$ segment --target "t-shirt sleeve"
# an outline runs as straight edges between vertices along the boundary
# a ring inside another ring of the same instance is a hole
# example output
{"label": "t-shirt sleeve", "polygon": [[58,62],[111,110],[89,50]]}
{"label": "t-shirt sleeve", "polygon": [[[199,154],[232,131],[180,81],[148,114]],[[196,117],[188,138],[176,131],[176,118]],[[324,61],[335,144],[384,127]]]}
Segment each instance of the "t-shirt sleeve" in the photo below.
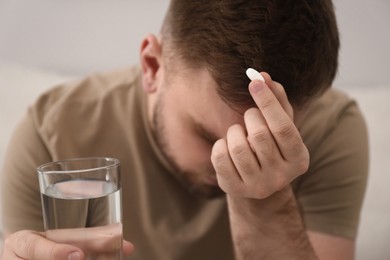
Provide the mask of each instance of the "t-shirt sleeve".
{"label": "t-shirt sleeve", "polygon": [[31,112],[24,117],[15,130],[9,142],[2,171],[1,191],[2,195],[2,216],[4,231],[7,233],[12,233],[19,230],[31,229],[32,230],[43,230],[43,221],[41,209],[41,203],[37,173],[36,170],[38,166],[51,160],[48,152],[34,124],[31,114]]}
{"label": "t-shirt sleeve", "polygon": [[299,205],[300,204],[306,227],[310,230],[352,239],[356,238],[360,212],[363,202],[368,172],[368,142],[367,131],[364,119],[355,102],[350,102],[337,116],[334,122],[326,122],[323,124],[328,124],[327,130],[311,152],[311,164],[308,172],[297,183],[297,189],[296,194]]}

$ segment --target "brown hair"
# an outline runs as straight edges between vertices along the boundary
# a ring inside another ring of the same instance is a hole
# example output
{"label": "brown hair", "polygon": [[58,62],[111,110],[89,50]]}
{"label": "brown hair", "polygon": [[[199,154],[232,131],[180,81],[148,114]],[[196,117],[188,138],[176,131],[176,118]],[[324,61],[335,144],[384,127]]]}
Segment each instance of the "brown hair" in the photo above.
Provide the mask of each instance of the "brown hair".
{"label": "brown hair", "polygon": [[309,100],[325,91],[331,85],[336,73],[338,64],[339,38],[332,0],[195,0],[172,0],[162,28],[163,41],[172,47],[176,56],[181,57],[186,64],[195,67],[206,66],[219,86],[218,92],[225,101],[234,105],[253,105],[253,101],[247,89],[249,81],[245,74],[245,70],[249,67],[268,72],[274,80],[280,82],[284,87],[291,103],[298,106],[304,105]]}

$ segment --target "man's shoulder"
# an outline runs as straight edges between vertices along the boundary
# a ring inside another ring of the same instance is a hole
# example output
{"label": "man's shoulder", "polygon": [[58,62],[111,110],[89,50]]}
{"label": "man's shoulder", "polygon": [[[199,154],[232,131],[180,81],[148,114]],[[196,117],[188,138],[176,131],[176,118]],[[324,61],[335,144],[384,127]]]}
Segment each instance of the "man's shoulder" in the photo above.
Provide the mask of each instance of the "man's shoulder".
{"label": "man's shoulder", "polygon": [[339,89],[330,89],[312,103],[308,109],[307,113],[303,122],[299,128],[302,136],[305,142],[308,146],[315,145],[319,142],[333,129],[344,119],[346,115],[355,117],[363,120],[362,116],[357,106],[357,102],[345,92]]}
{"label": "man's shoulder", "polygon": [[321,96],[313,102],[308,112],[309,114],[309,119],[318,114],[324,116],[336,118],[348,107],[355,104],[355,100],[350,97],[347,93],[342,90],[333,88],[327,91]]}
{"label": "man's shoulder", "polygon": [[80,109],[97,106],[101,103],[108,99],[123,99],[128,97],[128,93],[138,85],[140,77],[140,67],[134,66],[109,71],[94,73],[80,79],[71,81],[55,86],[44,93],[40,96],[30,109],[39,125],[52,114],[58,114],[65,109],[69,113],[74,110],[72,108],[77,107]]}
{"label": "man's shoulder", "polygon": [[65,99],[86,100],[99,97],[107,94],[118,89],[131,87],[136,83],[140,75],[139,67],[133,66],[135,67],[128,67],[109,71],[93,73],[80,79],[71,81],[55,86],[41,95],[37,102],[57,102]]}

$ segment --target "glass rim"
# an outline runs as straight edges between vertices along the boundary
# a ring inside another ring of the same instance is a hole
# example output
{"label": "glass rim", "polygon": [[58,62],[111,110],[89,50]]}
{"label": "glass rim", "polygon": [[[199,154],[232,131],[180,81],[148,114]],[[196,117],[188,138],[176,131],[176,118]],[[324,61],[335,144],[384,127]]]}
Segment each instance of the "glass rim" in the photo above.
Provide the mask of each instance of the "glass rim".
{"label": "glass rim", "polygon": [[[41,165],[37,168],[37,172],[40,174],[54,174],[59,173],[57,174],[70,173],[76,173],[76,172],[80,173],[97,171],[109,168],[115,167],[120,165],[120,160],[116,158],[110,157],[74,157],[76,158],[71,158],[54,161],[45,163]],[[46,167],[56,165],[63,163],[73,162],[80,161],[78,162],[87,161],[90,160],[112,162],[111,164],[108,164],[104,166],[86,168],[86,169],[63,170],[52,170],[54,169],[49,170],[45,170]]]}

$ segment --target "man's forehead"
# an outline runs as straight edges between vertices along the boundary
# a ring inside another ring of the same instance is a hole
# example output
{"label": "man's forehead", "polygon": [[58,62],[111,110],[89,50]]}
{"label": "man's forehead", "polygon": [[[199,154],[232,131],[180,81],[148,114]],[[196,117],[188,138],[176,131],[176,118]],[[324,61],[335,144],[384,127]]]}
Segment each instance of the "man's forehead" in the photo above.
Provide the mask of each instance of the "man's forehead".
{"label": "man's forehead", "polygon": [[188,68],[178,71],[174,84],[179,88],[183,88],[188,89],[181,94],[187,96],[183,98],[188,102],[190,116],[196,130],[212,139],[218,139],[224,137],[229,126],[236,123],[243,124],[243,115],[246,108],[239,109],[234,108],[223,99],[218,92],[218,85],[211,75],[207,68]]}
{"label": "man's forehead", "polygon": [[202,115],[199,115],[201,111],[193,118],[193,123],[196,130],[208,139],[215,141],[226,136],[227,131],[230,126],[237,124],[244,125],[244,119],[242,114],[232,109],[225,104],[225,108],[219,107],[217,106],[213,111],[212,107],[210,110],[205,109]]}
{"label": "man's forehead", "polygon": [[[191,70],[191,69],[187,70],[187,73],[191,73],[194,81],[199,81],[200,85],[199,87],[214,94],[214,95],[209,96],[215,100],[222,100],[226,105],[239,114],[243,116],[246,110],[257,105],[255,103],[252,99],[253,102],[236,102],[227,99],[225,95],[223,95],[220,91],[223,87],[219,86],[215,79],[213,77],[211,72],[205,67],[200,68],[196,69]],[[248,95],[249,93],[249,89],[247,89]],[[234,86],[229,86],[232,87]]]}

